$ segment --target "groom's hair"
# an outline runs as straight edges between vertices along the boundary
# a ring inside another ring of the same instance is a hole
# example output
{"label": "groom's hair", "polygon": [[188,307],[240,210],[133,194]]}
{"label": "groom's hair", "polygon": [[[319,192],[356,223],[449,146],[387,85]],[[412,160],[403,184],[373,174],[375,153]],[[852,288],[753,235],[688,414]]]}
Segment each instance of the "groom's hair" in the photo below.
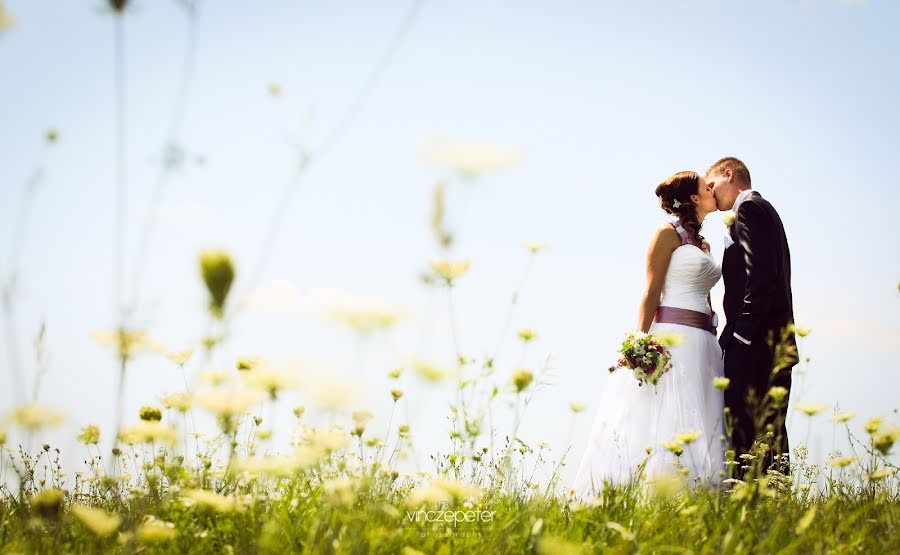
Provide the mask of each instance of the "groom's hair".
{"label": "groom's hair", "polygon": [[739,159],[732,157],[726,157],[717,161],[707,170],[706,175],[718,174],[728,169],[732,170],[733,173],[748,184],[751,184],[751,178],[750,173],[746,165]]}

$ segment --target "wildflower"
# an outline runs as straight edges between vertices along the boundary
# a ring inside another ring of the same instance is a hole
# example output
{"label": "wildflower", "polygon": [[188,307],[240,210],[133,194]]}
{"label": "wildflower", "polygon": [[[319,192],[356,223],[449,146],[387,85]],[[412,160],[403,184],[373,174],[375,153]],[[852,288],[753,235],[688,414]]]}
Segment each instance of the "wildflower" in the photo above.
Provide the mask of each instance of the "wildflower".
{"label": "wildflower", "polygon": [[177,443],[177,433],[174,428],[164,425],[158,421],[143,421],[138,424],[128,427],[122,429],[119,434],[118,440],[128,445],[133,445],[139,443],[161,443],[173,446]]}
{"label": "wildflower", "polygon": [[118,529],[121,523],[121,517],[116,514],[110,514],[101,509],[76,504],[71,507],[72,514],[85,526],[93,533],[100,538],[107,537]]}
{"label": "wildflower", "polygon": [[409,427],[407,424],[403,424],[398,427],[398,433],[399,437],[404,438],[409,437]]}
{"label": "wildflower", "polygon": [[391,306],[377,298],[366,296],[351,296],[345,295],[340,298],[329,301],[332,306],[325,308],[325,318],[329,320],[345,326],[352,330],[362,334],[367,334],[379,330],[389,329],[405,318],[407,315],[406,311]]}
{"label": "wildflower", "polygon": [[615,522],[606,522],[606,527],[615,531],[619,533],[624,540],[629,541],[633,541],[636,535],[623,526]]}
{"label": "wildflower", "polygon": [[155,407],[145,406],[141,408],[139,414],[140,420],[148,422],[155,421],[160,421],[162,417],[161,410]]}
{"label": "wildflower", "polygon": [[258,391],[250,389],[227,389],[223,390],[215,390],[199,393],[195,397],[196,403],[201,407],[217,415],[234,416],[246,413],[261,401],[262,397],[262,393]]}
{"label": "wildflower", "polygon": [[436,260],[428,262],[431,268],[439,277],[443,278],[448,286],[452,285],[454,280],[465,274],[470,269],[470,261],[467,259],[458,261]]}
{"label": "wildflower", "polygon": [[723,221],[725,225],[729,227],[733,225],[736,219],[736,214],[733,210],[728,210],[723,213]]}
{"label": "wildflower", "polygon": [[415,373],[427,381],[434,382],[438,382],[451,377],[456,373],[448,368],[439,366],[430,362],[419,360],[414,360],[411,365]]}
{"label": "wildflower", "polygon": [[300,381],[299,377],[286,371],[278,371],[260,367],[253,370],[241,373],[242,380],[248,385],[268,393],[271,400],[276,400],[278,392],[296,387]]}
{"label": "wildflower", "polygon": [[58,518],[62,510],[65,494],[59,489],[45,489],[34,496],[31,501],[31,508],[40,516],[47,519],[54,519]]}
{"label": "wildflower", "polygon": [[12,420],[20,427],[30,431],[33,431],[44,427],[61,425],[65,419],[64,414],[56,409],[39,405],[34,404],[21,407],[12,412]]}
{"label": "wildflower", "polygon": [[875,481],[880,480],[893,475],[897,472],[897,468],[884,468],[871,473],[866,476],[871,481]]}
{"label": "wildflower", "polygon": [[388,377],[391,379],[398,379],[401,375],[404,369],[400,368],[395,368],[388,373]]}
{"label": "wildflower", "polygon": [[17,22],[17,18],[10,13],[5,8],[2,4],[2,0],[0,0],[0,32],[1,32],[14,26]]}
{"label": "wildflower", "polygon": [[191,357],[193,355],[194,349],[193,348],[182,351],[174,352],[170,352],[166,354],[166,358],[180,367],[183,367]]}
{"label": "wildflower", "polygon": [[795,533],[799,535],[805,532],[809,528],[813,521],[817,511],[817,505],[812,505],[811,507],[798,522],[795,528]]}
{"label": "wildflower", "polygon": [[121,328],[110,331],[98,331],[91,334],[95,342],[101,345],[116,347],[119,358],[127,359],[144,352],[160,352],[164,349],[160,344],[151,339],[145,332]]}
{"label": "wildflower", "polygon": [[224,305],[235,276],[234,266],[229,254],[224,251],[202,251],[199,256],[201,274],[210,297],[209,308],[214,317],[221,319],[224,313]]}
{"label": "wildflower", "polygon": [[808,416],[813,416],[817,414],[826,408],[827,408],[827,404],[819,404],[799,403],[795,406],[795,410],[802,412]]}
{"label": "wildflower", "polygon": [[[55,143],[58,139],[59,135],[57,129],[53,128],[49,128],[46,132],[45,137],[48,143]],[[0,18],[2,18],[2,14],[0,14]],[[2,23],[0,23],[0,27],[2,27]]]}
{"label": "wildflower", "polygon": [[200,382],[215,386],[222,385],[231,381],[233,376],[221,370],[206,370],[199,375],[198,380]]}
{"label": "wildflower", "polygon": [[805,328],[794,325],[790,325],[790,331],[794,332],[797,336],[801,337],[805,337],[811,333],[811,328]]}
{"label": "wildflower", "polygon": [[547,247],[547,243],[543,242],[531,241],[524,241],[523,244],[531,253],[535,254]]}
{"label": "wildflower", "polygon": [[0,446],[4,445],[8,439],[8,435],[6,431],[4,430],[0,430]]}
{"label": "wildflower", "polygon": [[574,413],[579,413],[584,411],[585,409],[585,405],[581,403],[575,402],[570,402],[570,410]]}
{"label": "wildflower", "polygon": [[832,417],[833,422],[843,423],[848,421],[856,416],[858,414],[854,411],[844,411],[846,412],[841,412]]}
{"label": "wildflower", "polygon": [[676,457],[680,457],[684,452],[684,450],[680,441],[673,441],[671,442],[667,442],[663,443],[663,447],[667,450],[674,454]]}
{"label": "wildflower", "polygon": [[391,389],[390,393],[392,397],[395,402],[399,400],[403,396],[404,392],[400,389]]}
{"label": "wildflower", "polygon": [[98,444],[100,440],[100,430],[98,426],[94,425],[88,425],[84,427],[76,438],[80,442],[86,445],[94,444]]}
{"label": "wildflower", "polygon": [[260,360],[255,357],[246,357],[242,358],[239,358],[236,363],[236,369],[239,371],[247,371],[256,369],[260,365]]}
{"label": "wildflower", "polygon": [[900,438],[900,428],[895,427],[890,430],[880,432],[874,435],[873,440],[873,447],[884,455],[888,454],[897,439]]}
{"label": "wildflower", "polygon": [[329,503],[334,506],[341,507],[348,507],[352,505],[356,498],[356,490],[358,487],[358,480],[353,478],[339,478],[326,481],[323,485]]}
{"label": "wildflower", "polygon": [[847,456],[845,457],[833,457],[830,461],[830,466],[837,468],[843,468],[851,464],[859,458],[856,456]]}
{"label": "wildflower", "polygon": [[229,513],[242,511],[244,507],[240,503],[239,499],[233,496],[226,496],[202,489],[190,489],[183,492],[183,496],[186,500],[190,500],[191,504],[220,513]]}
{"label": "wildflower", "polygon": [[874,417],[867,421],[864,427],[865,431],[871,435],[875,434],[879,429],[883,421],[883,417]]}
{"label": "wildflower", "polygon": [[534,340],[537,336],[536,332],[531,329],[523,329],[518,331],[518,337],[524,342],[529,342]]}
{"label": "wildflower", "polygon": [[341,430],[333,430],[325,429],[309,428],[302,431],[303,439],[307,445],[321,453],[326,454],[344,449],[348,447],[350,443],[350,435]]}
{"label": "wildflower", "polygon": [[148,515],[144,522],[137,528],[136,535],[137,539],[144,543],[155,543],[173,540],[177,533],[173,522],[162,521],[151,515]]}
{"label": "wildflower", "polygon": [[354,411],[351,415],[354,421],[355,425],[355,435],[361,436],[368,421],[371,420],[374,416],[371,412],[367,411]]}
{"label": "wildflower", "polygon": [[521,158],[521,152],[515,149],[503,148],[481,143],[448,143],[442,140],[431,140],[419,150],[419,158],[429,164],[450,169],[459,173],[464,179],[474,179],[486,172],[504,169],[513,165]]}
{"label": "wildflower", "polygon": [[699,431],[687,431],[675,434],[675,439],[683,444],[688,445],[700,437],[703,434]]}
{"label": "wildflower", "polygon": [[534,377],[532,371],[522,368],[515,370],[512,376],[512,382],[516,389],[517,393],[521,392],[529,386],[532,382]]}
{"label": "wildflower", "polygon": [[725,377],[715,377],[713,380],[713,385],[716,389],[723,390],[727,389],[730,383],[730,379]]}
{"label": "wildflower", "polygon": [[773,386],[768,392],[768,396],[773,399],[776,403],[780,403],[788,394],[788,390],[781,386]]}
{"label": "wildflower", "polygon": [[293,409],[293,413],[297,419],[301,418],[305,411],[305,407],[301,406],[297,406]]}
{"label": "wildflower", "polygon": [[192,402],[192,398],[190,394],[184,393],[178,393],[162,397],[159,399],[165,409],[173,409],[184,414],[190,409]]}

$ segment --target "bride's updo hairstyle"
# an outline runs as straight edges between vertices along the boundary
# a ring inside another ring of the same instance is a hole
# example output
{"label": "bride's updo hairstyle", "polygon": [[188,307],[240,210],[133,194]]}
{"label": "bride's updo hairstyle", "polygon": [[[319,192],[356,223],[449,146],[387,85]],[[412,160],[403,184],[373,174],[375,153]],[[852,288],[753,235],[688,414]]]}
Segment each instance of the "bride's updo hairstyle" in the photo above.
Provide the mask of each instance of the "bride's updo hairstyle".
{"label": "bride's updo hairstyle", "polygon": [[698,194],[699,174],[692,171],[681,171],[667,178],[656,187],[655,194],[659,199],[663,210],[679,219],[683,228],[701,245],[704,238],[699,234],[701,225],[697,217],[696,205],[691,201],[691,195]]}

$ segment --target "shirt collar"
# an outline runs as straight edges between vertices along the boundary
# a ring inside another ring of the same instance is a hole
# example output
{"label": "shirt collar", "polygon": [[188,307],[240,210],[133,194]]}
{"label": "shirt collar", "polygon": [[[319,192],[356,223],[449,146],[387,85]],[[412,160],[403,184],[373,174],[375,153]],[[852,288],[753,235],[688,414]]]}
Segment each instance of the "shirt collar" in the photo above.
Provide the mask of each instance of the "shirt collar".
{"label": "shirt collar", "polygon": [[733,206],[732,211],[735,213],[737,213],[740,204],[750,196],[754,191],[751,189],[746,189],[741,191],[737,197]]}

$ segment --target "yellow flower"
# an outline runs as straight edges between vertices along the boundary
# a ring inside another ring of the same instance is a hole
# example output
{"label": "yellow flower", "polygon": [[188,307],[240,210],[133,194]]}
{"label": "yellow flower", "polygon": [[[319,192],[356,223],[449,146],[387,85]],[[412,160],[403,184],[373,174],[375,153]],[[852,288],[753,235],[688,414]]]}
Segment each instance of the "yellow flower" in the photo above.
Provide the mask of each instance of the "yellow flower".
{"label": "yellow flower", "polygon": [[585,407],[585,405],[581,403],[575,402],[571,402],[570,405],[570,410],[574,413],[579,413],[584,411]]}
{"label": "yellow flower", "polygon": [[235,269],[230,255],[224,251],[207,250],[200,253],[199,260],[201,274],[210,297],[209,308],[212,315],[217,318],[221,318],[224,314],[224,306],[235,276]]}
{"label": "yellow flower", "polygon": [[851,464],[859,458],[856,456],[847,456],[845,457],[835,457],[830,460],[830,466],[837,468],[843,468]]}
{"label": "yellow flower", "polygon": [[84,427],[76,438],[80,442],[86,445],[93,444],[98,444],[100,440],[100,430],[98,426],[94,425],[88,425]]}
{"label": "yellow flower", "polygon": [[371,412],[367,411],[354,411],[351,415],[354,421],[355,425],[355,435],[361,436],[364,430],[365,426],[374,416]]}
{"label": "yellow flower", "polygon": [[322,484],[325,491],[327,500],[331,505],[339,507],[348,507],[352,505],[356,498],[356,491],[358,487],[359,480],[354,478],[339,478],[326,481]]}
{"label": "yellow flower", "polygon": [[310,447],[321,453],[326,454],[347,448],[350,444],[351,438],[349,434],[341,430],[335,430],[311,428],[301,429],[301,434],[303,442]]}
{"label": "yellow flower", "polygon": [[401,368],[395,368],[388,373],[388,377],[391,379],[397,379],[402,375],[403,369]]}
{"label": "yellow flower", "polygon": [[184,393],[177,393],[160,398],[160,401],[165,409],[173,409],[184,414],[190,409],[192,402],[192,398],[190,394]]}
{"label": "yellow flower", "polygon": [[95,342],[101,345],[115,347],[120,358],[129,358],[137,354],[144,352],[162,352],[164,349],[160,344],[152,340],[146,333],[134,330],[118,329],[118,330],[93,332],[91,335]]}
{"label": "yellow flower", "polygon": [[281,96],[282,92],[282,87],[277,83],[271,83],[267,88],[269,95],[273,97],[277,97]]}
{"label": "yellow flower", "polygon": [[191,357],[195,349],[191,348],[183,351],[171,352],[166,354],[166,358],[172,362],[179,366],[184,366]]}
{"label": "yellow flower", "polygon": [[102,538],[110,535],[118,529],[121,523],[121,517],[116,514],[111,514],[101,509],[76,504],[71,507],[72,514],[95,535]]}
{"label": "yellow flower", "polygon": [[[58,139],[59,134],[57,129],[50,127],[46,132],[45,137],[48,143],[55,143]],[[0,11],[2,11],[2,7],[0,7]],[[0,14],[0,18],[2,18],[2,14]],[[2,23],[0,23],[0,26],[2,26]]]}
{"label": "yellow flower", "polygon": [[867,475],[867,478],[871,481],[881,480],[881,479],[892,476],[897,472],[897,468],[883,468],[885,469],[878,470]]}
{"label": "yellow flower", "polygon": [[809,416],[813,416],[817,414],[823,410],[827,408],[828,404],[820,404],[800,403],[795,404],[795,409]]}
{"label": "yellow flower", "polygon": [[671,442],[667,442],[663,443],[663,447],[667,450],[674,454],[676,457],[680,457],[684,452],[682,445],[680,441],[673,441]]}
{"label": "yellow flower", "polygon": [[320,457],[319,453],[314,454],[308,450],[299,450],[295,456],[269,455],[260,458],[236,460],[232,467],[232,473],[243,473],[252,478],[267,476],[275,478],[289,478],[299,470],[313,465]]}
{"label": "yellow flower", "polygon": [[173,540],[177,533],[173,523],[160,520],[149,514],[144,523],[139,526],[136,532],[136,536],[138,540],[144,543],[155,543]]}
{"label": "yellow flower", "polygon": [[48,426],[60,426],[66,418],[62,412],[52,408],[39,405],[33,404],[21,407],[15,410],[12,414],[12,420],[20,427],[31,431]]}
{"label": "yellow flower", "polygon": [[684,338],[682,334],[669,332],[670,333],[661,333],[653,334],[656,339],[657,339],[665,345],[671,347],[677,347],[682,343]]}
{"label": "yellow flower", "polygon": [[434,260],[430,261],[429,265],[434,272],[439,276],[444,279],[447,285],[452,285],[453,281],[466,273],[470,268],[470,259],[458,260],[460,261]]}
{"label": "yellow flower", "polygon": [[198,380],[202,383],[218,386],[230,382],[232,379],[232,375],[220,370],[206,370],[199,375]]}
{"label": "yellow flower", "polygon": [[300,384],[300,377],[287,371],[281,371],[271,370],[263,367],[259,367],[251,371],[241,372],[241,379],[248,385],[268,393],[271,399],[275,400],[279,391],[291,389]]}
{"label": "yellow flower", "polygon": [[773,399],[776,403],[780,402],[787,396],[788,392],[786,388],[779,386],[774,386],[768,391],[768,396]]}
{"label": "yellow flower", "polygon": [[253,389],[219,389],[196,394],[195,399],[197,405],[204,409],[221,416],[235,416],[243,414],[247,412],[261,401],[263,396],[261,392]]}
{"label": "yellow flower", "polygon": [[518,392],[520,392],[527,388],[532,382],[534,377],[532,372],[529,370],[520,368],[514,371],[512,377],[512,382]]}
{"label": "yellow flower", "polygon": [[0,0],[0,32],[10,28],[17,24],[17,18],[10,13],[3,5],[2,0]]}
{"label": "yellow flower", "polygon": [[531,329],[523,329],[518,331],[518,336],[522,341],[527,342],[533,341],[537,337],[537,333]]}
{"label": "yellow flower", "polygon": [[404,392],[400,389],[391,389],[390,393],[394,401],[398,401],[403,396]]}
{"label": "yellow flower", "polygon": [[715,377],[713,380],[713,385],[716,389],[723,390],[727,389],[730,383],[730,379],[725,377]]}
{"label": "yellow flower", "polygon": [[123,428],[119,434],[118,440],[128,445],[133,445],[139,443],[161,443],[173,446],[177,443],[177,433],[174,428],[164,425],[158,421],[143,421],[133,426]]}
{"label": "yellow flower", "polygon": [[6,431],[4,430],[0,430],[0,446],[4,445],[8,439],[8,436]]}
{"label": "yellow flower", "polygon": [[327,318],[362,334],[366,334],[376,331],[390,328],[407,316],[405,311],[390,307],[383,303],[374,299],[360,299],[356,304],[337,307],[333,309]]}
{"label": "yellow flower", "polygon": [[900,428],[893,427],[889,430],[881,432],[874,435],[873,440],[873,447],[884,455],[888,454],[897,439],[900,438]]}
{"label": "yellow flower", "polygon": [[733,210],[728,210],[723,213],[723,221],[725,225],[729,227],[733,225],[736,219],[736,214]]}
{"label": "yellow flower", "polygon": [[450,143],[440,140],[429,140],[419,151],[419,158],[426,163],[446,168],[460,173],[463,178],[473,179],[486,172],[504,169],[513,165],[521,158],[521,152],[513,149],[503,148],[481,143]]}
{"label": "yellow flower", "polygon": [[230,496],[226,496],[202,489],[189,489],[183,492],[183,496],[186,500],[190,500],[191,504],[197,506],[211,510],[215,512],[222,513],[238,512],[243,510],[244,508],[236,497]]}
{"label": "yellow flower", "polygon": [[31,501],[32,509],[40,516],[47,519],[56,519],[61,513],[65,497],[64,492],[58,489],[45,489],[34,496]]}
{"label": "yellow flower", "polygon": [[675,440],[687,445],[699,438],[703,434],[699,431],[692,431],[694,430],[677,433],[675,435]]}
{"label": "yellow flower", "polygon": [[145,421],[160,421],[162,417],[161,410],[155,407],[145,406],[140,408],[139,415],[140,420]]}
{"label": "yellow flower", "polygon": [[867,421],[863,428],[871,435],[876,433],[879,429],[883,421],[883,417],[874,417]]}
{"label": "yellow flower", "polygon": [[844,411],[846,412],[841,412],[832,417],[832,421],[840,423],[846,422],[855,417],[858,414],[854,411]]}
{"label": "yellow flower", "polygon": [[537,253],[547,247],[547,243],[543,242],[530,241],[526,241],[522,244],[532,253]]}
{"label": "yellow flower", "polygon": [[811,333],[811,329],[807,328],[799,327],[795,325],[791,325],[791,329],[797,336],[801,337],[805,337]]}
{"label": "yellow flower", "polygon": [[261,361],[256,357],[244,357],[238,359],[236,363],[236,369],[239,371],[245,371],[254,370],[260,365]]}
{"label": "yellow flower", "polygon": [[415,360],[410,364],[415,373],[427,381],[437,382],[450,378],[456,375],[456,372],[447,367],[443,367],[427,361],[421,360]]}
{"label": "yellow flower", "polygon": [[296,406],[293,410],[293,412],[296,418],[298,418],[298,419],[302,417],[305,411],[305,407],[301,406]]}

